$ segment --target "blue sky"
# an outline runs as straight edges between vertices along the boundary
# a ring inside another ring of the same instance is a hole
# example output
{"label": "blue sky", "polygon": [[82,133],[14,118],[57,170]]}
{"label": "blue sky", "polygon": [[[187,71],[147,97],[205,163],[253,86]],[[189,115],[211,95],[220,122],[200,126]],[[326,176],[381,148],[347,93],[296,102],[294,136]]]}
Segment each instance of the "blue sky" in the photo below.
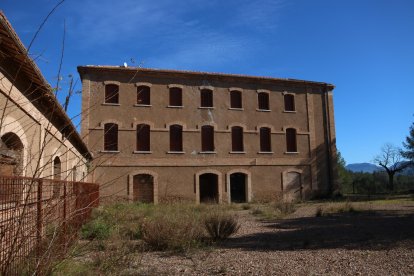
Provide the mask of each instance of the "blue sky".
{"label": "blue sky", "polygon": [[[30,52],[51,85],[56,85],[64,21],[66,22],[66,40],[62,74],[64,87],[70,74],[77,76],[76,65],[120,65],[126,62],[131,65],[147,67],[248,74],[321,81],[336,84],[334,93],[337,145],[347,163],[371,161],[383,144],[389,142],[400,147],[414,118],[414,0],[258,0],[211,0],[207,1],[189,0],[174,1],[170,0],[66,0],[53,14],[37,38]],[[54,0],[2,0],[0,6],[27,47],[43,19],[58,1]],[[73,117],[80,112],[80,94],[73,99],[68,114]]]}

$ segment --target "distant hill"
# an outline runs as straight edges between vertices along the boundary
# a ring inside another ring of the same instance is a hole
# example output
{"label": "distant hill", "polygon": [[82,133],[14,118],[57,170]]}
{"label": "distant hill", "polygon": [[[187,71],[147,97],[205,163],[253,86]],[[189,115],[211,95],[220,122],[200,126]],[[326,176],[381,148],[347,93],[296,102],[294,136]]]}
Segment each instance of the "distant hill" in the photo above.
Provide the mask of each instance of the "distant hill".
{"label": "distant hill", "polygon": [[374,164],[368,163],[354,163],[352,164],[347,164],[345,168],[350,171],[355,172],[363,172],[372,173],[376,171],[381,171],[382,169],[382,168]]}
{"label": "distant hill", "polygon": [[[374,164],[368,163],[353,163],[352,164],[348,164],[345,168],[350,171],[355,172],[359,172],[372,173],[376,171],[381,171],[384,169],[383,168]],[[414,175],[414,167],[409,167],[402,172],[402,174],[407,175]]]}

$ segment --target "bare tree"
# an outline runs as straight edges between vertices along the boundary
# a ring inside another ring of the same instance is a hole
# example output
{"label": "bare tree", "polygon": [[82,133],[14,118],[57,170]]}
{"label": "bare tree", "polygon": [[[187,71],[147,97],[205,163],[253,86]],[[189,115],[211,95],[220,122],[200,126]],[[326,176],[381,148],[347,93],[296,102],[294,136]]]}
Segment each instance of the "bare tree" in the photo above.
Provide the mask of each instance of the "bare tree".
{"label": "bare tree", "polygon": [[410,163],[406,161],[402,155],[401,149],[389,143],[387,143],[382,147],[379,155],[374,158],[374,162],[380,166],[385,170],[388,175],[388,190],[393,191],[394,189],[394,178],[395,174],[402,171],[408,167]]}

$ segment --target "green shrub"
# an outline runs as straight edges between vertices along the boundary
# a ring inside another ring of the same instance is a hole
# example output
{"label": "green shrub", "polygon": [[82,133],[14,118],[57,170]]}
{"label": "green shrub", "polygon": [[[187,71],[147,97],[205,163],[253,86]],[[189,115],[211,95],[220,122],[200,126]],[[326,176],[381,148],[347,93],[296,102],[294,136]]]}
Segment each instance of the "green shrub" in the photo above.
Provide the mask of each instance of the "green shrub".
{"label": "green shrub", "polygon": [[225,239],[236,233],[239,230],[240,226],[235,216],[224,213],[214,212],[205,217],[204,224],[208,234],[214,240],[220,240]]}
{"label": "green shrub", "polygon": [[97,218],[83,225],[81,229],[81,238],[85,239],[94,240],[92,239],[102,240],[106,239],[110,236],[112,229],[111,225],[106,222],[101,218]]}

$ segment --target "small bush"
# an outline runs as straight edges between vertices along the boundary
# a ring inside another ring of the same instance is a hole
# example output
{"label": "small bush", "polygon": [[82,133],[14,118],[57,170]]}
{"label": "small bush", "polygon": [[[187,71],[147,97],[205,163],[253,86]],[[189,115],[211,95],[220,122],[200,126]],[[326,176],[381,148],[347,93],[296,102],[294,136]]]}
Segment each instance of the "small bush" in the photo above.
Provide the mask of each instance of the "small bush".
{"label": "small bush", "polygon": [[234,234],[239,230],[240,226],[237,220],[234,215],[226,214],[222,214],[217,212],[211,214],[205,218],[204,223],[206,230],[210,237],[214,240],[222,240],[227,238]]}
{"label": "small bush", "polygon": [[142,223],[142,238],[149,247],[156,250],[171,250],[184,251],[199,244],[203,235],[203,230],[198,219],[196,214],[182,210],[183,212],[160,214],[155,215],[154,217],[148,218]]}
{"label": "small bush", "polygon": [[280,212],[283,216],[290,214],[296,211],[296,207],[294,203],[285,201],[279,201],[274,204],[275,209]]}
{"label": "small bush", "polygon": [[81,229],[81,238],[91,240],[95,239],[99,240],[103,240],[108,238],[110,236],[112,229],[111,225],[110,225],[103,220],[104,219],[97,218],[83,225]]}
{"label": "small bush", "polygon": [[251,206],[248,204],[243,204],[242,207],[243,210],[247,210],[251,209]]}

